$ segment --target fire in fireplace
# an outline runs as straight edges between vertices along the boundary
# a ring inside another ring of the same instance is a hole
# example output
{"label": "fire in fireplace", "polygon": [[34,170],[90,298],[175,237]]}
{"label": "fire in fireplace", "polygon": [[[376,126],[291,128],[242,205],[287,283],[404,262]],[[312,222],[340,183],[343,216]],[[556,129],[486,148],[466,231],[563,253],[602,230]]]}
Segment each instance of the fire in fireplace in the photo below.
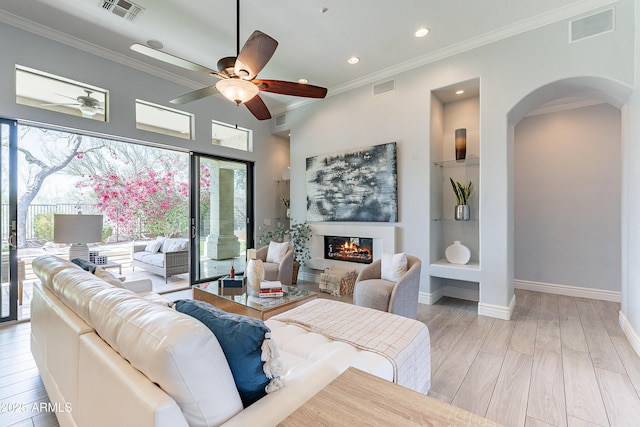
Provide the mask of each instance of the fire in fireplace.
{"label": "fire in fireplace", "polygon": [[373,238],[348,237],[332,236],[324,236],[324,249],[325,259],[337,260],[360,263],[368,264],[372,263],[373,257]]}

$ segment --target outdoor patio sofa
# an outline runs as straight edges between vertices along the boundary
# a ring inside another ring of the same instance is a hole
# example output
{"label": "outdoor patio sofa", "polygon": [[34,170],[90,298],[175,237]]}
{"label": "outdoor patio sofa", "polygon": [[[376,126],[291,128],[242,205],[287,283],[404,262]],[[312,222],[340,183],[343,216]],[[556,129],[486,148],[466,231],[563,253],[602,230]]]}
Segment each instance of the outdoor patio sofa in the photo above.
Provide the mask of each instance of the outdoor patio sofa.
{"label": "outdoor patio sofa", "polygon": [[189,270],[189,243],[187,239],[179,238],[170,238],[158,237],[157,239],[142,243],[134,243],[132,250],[132,268],[138,267],[161,276],[165,278],[165,283],[167,282],[167,278],[178,274],[187,273]]}
{"label": "outdoor patio sofa", "polygon": [[[63,409],[55,413],[60,426],[110,427],[115,426],[160,427],[275,426],[350,366],[424,393],[428,392],[430,384],[430,350],[428,329],[424,323],[392,314],[319,298],[263,322],[270,330],[270,338],[262,330],[263,346],[250,350],[260,358],[262,352],[279,359],[281,389],[269,391],[252,404],[243,407],[235,377],[217,336],[201,320],[160,303],[105,281],[69,262],[51,255],[45,255],[34,259],[33,268],[41,282],[35,284],[31,313],[31,350],[51,403]],[[332,336],[342,331],[369,336],[375,349],[368,349]],[[228,328],[227,345],[245,339],[241,328]],[[398,355],[391,360],[378,350],[379,342],[386,349],[395,349]],[[315,329],[324,320],[329,319],[333,334]],[[314,316],[312,322],[295,323],[295,312],[300,316]],[[254,364],[247,364],[241,373],[252,371]],[[206,303],[182,300],[186,304]]]}

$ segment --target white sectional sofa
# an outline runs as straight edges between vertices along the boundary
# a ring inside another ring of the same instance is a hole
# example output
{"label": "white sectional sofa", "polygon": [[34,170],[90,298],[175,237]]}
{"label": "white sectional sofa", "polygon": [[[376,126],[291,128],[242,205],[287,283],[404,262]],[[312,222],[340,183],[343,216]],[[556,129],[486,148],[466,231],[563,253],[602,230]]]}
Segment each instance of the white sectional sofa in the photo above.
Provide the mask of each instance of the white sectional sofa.
{"label": "white sectional sofa", "polygon": [[269,319],[266,323],[280,352],[280,359],[284,365],[283,388],[267,395],[244,409],[226,359],[215,336],[203,323],[166,305],[146,299],[129,290],[116,287],[64,260],[49,255],[34,259],[33,269],[42,282],[35,285],[32,305],[31,349],[51,402],[69,410],[56,413],[60,426],[111,426],[161,427],[234,425],[239,426],[269,426],[277,424],[346,369],[353,366],[389,380],[394,378],[394,365],[387,358],[282,321]]}

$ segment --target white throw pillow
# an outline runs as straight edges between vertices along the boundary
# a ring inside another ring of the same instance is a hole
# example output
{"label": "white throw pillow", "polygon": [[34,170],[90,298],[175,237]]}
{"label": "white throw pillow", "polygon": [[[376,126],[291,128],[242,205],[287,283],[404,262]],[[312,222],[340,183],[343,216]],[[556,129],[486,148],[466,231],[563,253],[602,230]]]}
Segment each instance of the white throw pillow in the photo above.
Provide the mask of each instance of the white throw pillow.
{"label": "white throw pillow", "polygon": [[406,252],[394,254],[386,252],[383,252],[381,263],[381,278],[388,281],[397,282],[402,275],[407,271],[407,261]]}
{"label": "white throw pillow", "polygon": [[162,246],[162,241],[155,240],[150,242],[146,245],[145,250],[147,252],[155,253],[159,251]]}
{"label": "white throw pillow", "polygon": [[289,246],[289,242],[284,242],[280,243],[271,241],[268,249],[266,258],[266,262],[275,263],[280,264],[287,251]]}

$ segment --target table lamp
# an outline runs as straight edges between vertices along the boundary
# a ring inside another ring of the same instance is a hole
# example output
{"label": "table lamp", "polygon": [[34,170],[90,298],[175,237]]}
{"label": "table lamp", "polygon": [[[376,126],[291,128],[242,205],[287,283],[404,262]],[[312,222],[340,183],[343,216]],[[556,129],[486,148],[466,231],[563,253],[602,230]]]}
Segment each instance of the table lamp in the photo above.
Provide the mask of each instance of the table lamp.
{"label": "table lamp", "polygon": [[54,243],[70,243],[69,256],[69,260],[77,258],[89,261],[89,249],[86,243],[93,243],[102,241],[103,215],[63,214],[54,214]]}

